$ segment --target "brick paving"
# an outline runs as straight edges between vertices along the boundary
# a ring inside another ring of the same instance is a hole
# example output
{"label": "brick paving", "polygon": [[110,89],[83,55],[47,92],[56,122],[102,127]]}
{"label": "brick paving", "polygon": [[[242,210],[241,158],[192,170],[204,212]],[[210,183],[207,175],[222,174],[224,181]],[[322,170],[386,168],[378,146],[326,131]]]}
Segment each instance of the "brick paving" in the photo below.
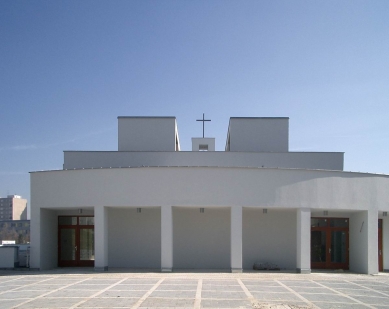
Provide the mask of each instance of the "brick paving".
{"label": "brick paving", "polygon": [[260,309],[315,308],[327,309],[338,308],[366,308],[389,309],[389,273],[384,273],[374,276],[345,273],[329,273],[321,272],[309,274],[301,274],[270,272],[222,273],[198,272],[194,273],[174,272],[173,273],[113,271],[98,274],[89,269],[57,269],[49,272],[17,271],[0,271],[0,309],[17,308],[21,309],[34,308],[110,308],[130,308],[135,309],[156,308],[160,309],[181,308],[256,308]]}

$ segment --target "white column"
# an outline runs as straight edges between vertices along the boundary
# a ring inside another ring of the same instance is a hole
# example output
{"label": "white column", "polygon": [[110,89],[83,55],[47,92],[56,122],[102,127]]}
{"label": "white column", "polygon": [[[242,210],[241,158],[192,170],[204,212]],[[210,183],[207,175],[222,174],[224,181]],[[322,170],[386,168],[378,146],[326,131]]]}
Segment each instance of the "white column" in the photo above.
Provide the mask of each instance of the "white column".
{"label": "white column", "polygon": [[231,209],[231,272],[242,272],[242,206],[232,206]]}
{"label": "white column", "polygon": [[379,272],[378,257],[378,210],[369,210],[367,216],[368,214],[367,237],[368,241],[367,248],[368,261],[367,274],[376,274]]}
{"label": "white column", "polygon": [[172,271],[173,265],[173,227],[172,210],[172,206],[161,206],[161,271],[168,272]]}
{"label": "white column", "polygon": [[108,270],[108,211],[106,207],[102,206],[95,206],[94,208],[95,224],[94,228],[95,246],[95,271],[104,271]]}
{"label": "white column", "polygon": [[311,218],[311,214],[310,209],[297,209],[297,244],[296,271],[299,273],[310,273],[311,269],[310,264],[311,264],[310,257],[310,249],[311,243],[310,245],[311,226],[310,222]]}

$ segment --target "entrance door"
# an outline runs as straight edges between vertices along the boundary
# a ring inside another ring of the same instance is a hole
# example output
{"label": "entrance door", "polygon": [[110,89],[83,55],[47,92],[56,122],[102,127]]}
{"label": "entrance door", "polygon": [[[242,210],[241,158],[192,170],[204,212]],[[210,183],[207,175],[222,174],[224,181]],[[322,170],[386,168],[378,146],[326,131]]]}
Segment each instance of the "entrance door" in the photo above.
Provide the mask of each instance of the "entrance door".
{"label": "entrance door", "polygon": [[378,221],[378,257],[379,271],[383,271],[383,254],[382,249],[383,251],[382,236],[382,227],[383,221],[384,220],[380,219]]}
{"label": "entrance door", "polygon": [[59,216],[58,219],[58,266],[63,267],[94,266],[94,217],[78,216]]}
{"label": "entrance door", "polygon": [[349,227],[347,218],[311,218],[311,269],[343,269],[347,270],[349,267]]}

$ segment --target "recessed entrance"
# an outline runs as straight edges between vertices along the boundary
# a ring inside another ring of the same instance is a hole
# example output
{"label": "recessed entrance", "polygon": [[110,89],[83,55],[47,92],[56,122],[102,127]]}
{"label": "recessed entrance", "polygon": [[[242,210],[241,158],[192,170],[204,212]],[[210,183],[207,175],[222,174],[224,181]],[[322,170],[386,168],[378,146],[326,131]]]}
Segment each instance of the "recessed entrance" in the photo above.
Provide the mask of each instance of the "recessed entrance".
{"label": "recessed entrance", "polygon": [[342,269],[349,270],[349,218],[311,218],[311,269]]}
{"label": "recessed entrance", "polygon": [[94,266],[94,217],[88,216],[58,216],[58,267],[79,267]]}

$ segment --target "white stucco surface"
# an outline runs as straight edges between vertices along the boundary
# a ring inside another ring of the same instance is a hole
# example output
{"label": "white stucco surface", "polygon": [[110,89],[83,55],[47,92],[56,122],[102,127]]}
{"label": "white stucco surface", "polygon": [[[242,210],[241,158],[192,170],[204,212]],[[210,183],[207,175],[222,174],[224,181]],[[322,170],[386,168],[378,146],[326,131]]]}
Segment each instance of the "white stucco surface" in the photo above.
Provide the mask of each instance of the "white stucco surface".
{"label": "white stucco surface", "polygon": [[277,209],[268,209],[265,215],[262,208],[245,207],[243,210],[243,269],[252,269],[255,262],[264,263],[270,263],[277,264],[281,269],[296,270],[296,210],[292,209],[287,210]]}
{"label": "white stucco surface", "polygon": [[227,140],[226,150],[230,151],[261,152],[287,152],[289,148],[289,118],[283,117],[274,118],[246,117],[242,118],[236,117],[230,117]]}
{"label": "white stucco surface", "polygon": [[108,267],[140,268],[161,269],[161,212],[160,208],[154,207],[144,207],[139,214],[135,208],[109,208],[108,215],[108,223],[109,227],[108,234]]}
{"label": "white stucco surface", "polygon": [[176,121],[175,117],[118,117],[118,151],[175,151],[176,147]]}
{"label": "white stucco surface", "polygon": [[343,170],[343,158],[344,154],[339,152],[293,152],[277,153],[235,152],[222,152],[218,151],[202,152],[195,151],[191,152],[173,152],[169,151],[165,152],[139,151],[141,152],[115,151],[64,151],[64,169],[101,168],[126,167],[159,166],[183,166],[238,167],[294,168],[309,169]]}
{"label": "white stucco surface", "polygon": [[202,214],[199,208],[189,207],[191,208],[177,207],[173,207],[173,237],[174,241],[173,248],[173,253],[174,269],[230,269],[230,209],[225,207],[211,208],[205,208]]}

